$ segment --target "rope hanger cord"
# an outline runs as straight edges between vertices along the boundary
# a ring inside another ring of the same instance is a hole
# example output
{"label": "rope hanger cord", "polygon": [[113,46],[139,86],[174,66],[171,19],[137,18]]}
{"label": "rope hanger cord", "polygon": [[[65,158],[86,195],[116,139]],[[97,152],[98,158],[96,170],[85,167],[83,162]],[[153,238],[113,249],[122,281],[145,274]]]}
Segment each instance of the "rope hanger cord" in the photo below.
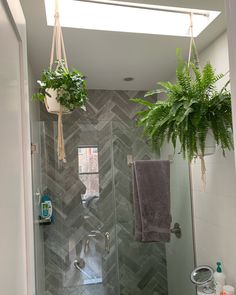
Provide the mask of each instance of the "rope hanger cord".
{"label": "rope hanger cord", "polygon": [[189,48],[188,63],[188,68],[190,65],[192,52],[193,44],[196,49],[196,46],[193,33],[193,14],[191,11],[190,16],[190,24],[189,28],[190,34],[190,44]]}
{"label": "rope hanger cord", "polygon": [[[191,39],[190,40],[189,52],[188,59],[188,69],[190,66],[191,59],[192,53],[192,49],[194,45],[196,51],[196,46],[193,33],[193,14],[191,11],[190,16],[190,25],[189,27]],[[201,178],[203,186],[203,190],[205,191],[206,185],[206,169],[204,157],[203,155],[198,155],[199,158],[201,163]],[[197,55],[197,50],[196,53]],[[198,56],[197,57],[198,59]]]}
{"label": "rope hanger cord", "polygon": [[[65,49],[63,36],[61,27],[60,22],[59,10],[58,5],[58,0],[55,0],[55,11],[54,20],[55,18],[53,33],[52,44],[50,60],[50,69],[52,69],[54,62],[54,55],[58,61],[64,60],[65,66],[67,69],[68,67],[66,53]],[[60,110],[57,115],[58,115],[58,135],[57,146],[58,160],[61,161],[66,162],[66,158],[64,144],[63,127],[62,118],[63,108],[61,104],[60,105]],[[57,68],[59,65],[58,63]]]}
{"label": "rope hanger cord", "polygon": [[55,0],[55,7],[54,24],[53,35],[51,52],[50,63],[50,67],[51,69],[54,61],[55,48],[56,50],[56,58],[57,60],[61,60],[63,59],[65,63],[65,66],[68,68],[66,53],[65,49],[63,36],[61,27],[60,23],[60,19],[58,7],[58,0]]}

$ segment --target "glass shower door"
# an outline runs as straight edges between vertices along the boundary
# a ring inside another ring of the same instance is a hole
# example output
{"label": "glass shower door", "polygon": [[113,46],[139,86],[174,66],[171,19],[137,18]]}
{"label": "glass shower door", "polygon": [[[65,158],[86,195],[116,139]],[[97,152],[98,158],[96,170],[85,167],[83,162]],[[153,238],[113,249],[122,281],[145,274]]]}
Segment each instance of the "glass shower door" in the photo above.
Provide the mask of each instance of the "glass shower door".
{"label": "glass shower door", "polygon": [[132,168],[128,164],[128,160],[158,159],[159,155],[152,152],[142,136],[141,130],[127,126],[118,121],[113,123],[112,127],[113,137],[113,165],[114,189],[116,209],[116,221],[118,249],[119,280],[120,288],[120,294],[131,294],[168,295],[166,251],[165,243],[142,243],[135,241],[134,234],[134,216],[132,192]]}
{"label": "glass shower door", "polygon": [[189,161],[183,160],[182,154],[178,153],[181,147],[177,145],[175,154],[171,145],[166,144],[161,151],[161,159],[171,159],[170,170],[171,177],[170,178],[171,200],[172,227],[177,221],[181,228],[181,239],[172,234],[170,243],[166,244],[168,279],[168,289],[169,295],[190,294],[196,294],[195,286],[190,282],[190,274],[194,268],[195,264],[194,241],[192,210],[192,201],[190,183]]}
{"label": "glass shower door", "polygon": [[[190,273],[194,267],[194,251],[193,244],[192,213],[188,163],[182,159],[182,156],[178,154],[174,155],[173,150],[167,145],[162,149],[160,154],[152,153],[143,136],[141,131],[131,126],[126,126],[120,122],[113,122],[112,129],[113,137],[114,195],[115,193],[117,238],[118,246],[118,256],[119,274],[120,294],[179,295],[195,295],[196,291],[189,278]],[[144,159],[171,159],[170,170],[171,206],[172,228],[177,221],[179,223],[182,231],[180,239],[172,233],[170,243],[142,243],[134,241],[134,228],[131,167],[127,166],[129,161]]]}
{"label": "glass shower door", "polygon": [[[134,238],[134,218],[132,192],[132,168],[128,166],[128,158],[133,160],[148,159],[167,159],[172,152],[166,146],[161,155],[152,153],[144,138],[141,131],[131,125],[127,125],[119,121],[82,122],[78,125],[69,118],[64,120],[64,132],[67,155],[67,163],[62,164],[57,161],[57,124],[50,120],[40,123],[41,142],[40,147],[40,155],[36,156],[33,170],[42,171],[39,177],[36,172],[35,177],[40,183],[35,184],[35,191],[39,185],[41,194],[46,194],[50,196],[53,206],[53,223],[49,225],[37,225],[35,232],[37,237],[36,241],[36,256],[39,283],[42,278],[40,295],[137,295],[195,295],[195,290],[189,279],[189,274],[194,266],[191,200],[190,196],[188,166],[179,155],[175,156],[171,166],[171,205],[173,224],[178,221],[182,230],[181,240],[172,235],[170,244],[158,243],[144,243],[136,242]],[[39,203],[38,198],[35,202],[35,218],[37,219],[37,207]],[[43,272],[45,276],[45,286],[41,287],[44,281]]]}
{"label": "glass shower door", "polygon": [[71,295],[78,294],[115,295],[119,294],[115,223],[112,177],[111,152],[111,131],[110,124],[103,122],[96,124],[81,123],[72,131],[71,122],[64,121],[65,146],[67,153],[67,162],[62,164],[57,161],[56,149],[57,127],[55,122],[46,122],[42,142],[44,142],[43,166],[44,175],[43,180],[45,189],[45,193],[49,194],[52,200],[54,211],[54,223],[44,227],[44,234],[46,277],[46,290],[50,294]]}

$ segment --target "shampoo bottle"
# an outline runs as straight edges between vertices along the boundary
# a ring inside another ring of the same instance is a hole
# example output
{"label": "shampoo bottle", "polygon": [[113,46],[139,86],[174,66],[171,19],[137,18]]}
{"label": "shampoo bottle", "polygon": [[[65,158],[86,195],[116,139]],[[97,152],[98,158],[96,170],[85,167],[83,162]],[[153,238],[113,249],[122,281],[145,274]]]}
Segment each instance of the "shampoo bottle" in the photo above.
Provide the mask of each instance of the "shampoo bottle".
{"label": "shampoo bottle", "polygon": [[222,271],[222,269],[221,262],[217,262],[217,267],[215,272],[214,273],[214,278],[216,289],[216,295],[222,295],[223,289],[224,284],[225,286],[225,277],[226,279],[225,275]]}
{"label": "shampoo bottle", "polygon": [[53,214],[52,203],[50,197],[48,195],[44,195],[41,197],[40,208],[40,219],[45,221],[44,224],[51,224],[53,221]]}

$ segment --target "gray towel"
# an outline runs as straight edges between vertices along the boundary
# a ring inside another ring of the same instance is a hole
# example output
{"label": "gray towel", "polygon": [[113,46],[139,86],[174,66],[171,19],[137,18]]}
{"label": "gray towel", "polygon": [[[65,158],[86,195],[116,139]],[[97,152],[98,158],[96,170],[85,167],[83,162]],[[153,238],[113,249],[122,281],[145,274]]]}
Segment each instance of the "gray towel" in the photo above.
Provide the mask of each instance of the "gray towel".
{"label": "gray towel", "polygon": [[135,213],[135,237],[137,241],[148,242],[152,242],[156,241],[163,242],[170,242],[170,227],[171,223],[170,206],[170,165],[169,161],[162,161],[144,160],[142,161],[135,161],[133,165],[133,172],[134,176],[133,187],[134,209]]}

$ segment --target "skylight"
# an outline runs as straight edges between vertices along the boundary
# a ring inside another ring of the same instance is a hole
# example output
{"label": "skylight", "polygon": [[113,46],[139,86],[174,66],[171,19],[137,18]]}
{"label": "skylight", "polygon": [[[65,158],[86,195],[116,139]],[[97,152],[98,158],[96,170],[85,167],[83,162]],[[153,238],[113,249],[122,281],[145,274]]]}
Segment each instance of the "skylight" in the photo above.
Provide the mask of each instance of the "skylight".
{"label": "skylight", "polygon": [[[199,10],[185,8],[185,9],[174,7],[151,5],[130,2],[112,1],[104,1],[100,2],[100,0],[92,1],[58,0],[59,6],[61,26],[84,29],[109,31],[138,33],[164,35],[181,36],[190,37],[190,13],[193,12],[193,31],[194,37],[198,36],[220,13],[219,11]],[[50,27],[54,25],[54,0],[45,0],[47,23]]]}

